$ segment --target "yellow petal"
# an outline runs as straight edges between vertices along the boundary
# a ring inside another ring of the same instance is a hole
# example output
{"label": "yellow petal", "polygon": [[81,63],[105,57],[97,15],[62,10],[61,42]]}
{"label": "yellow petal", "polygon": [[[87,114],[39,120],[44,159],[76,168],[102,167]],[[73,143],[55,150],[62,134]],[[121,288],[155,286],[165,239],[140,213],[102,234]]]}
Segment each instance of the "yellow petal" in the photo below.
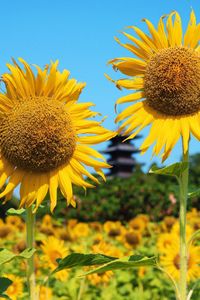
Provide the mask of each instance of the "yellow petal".
{"label": "yellow petal", "polygon": [[55,170],[50,172],[49,186],[50,202],[50,209],[52,213],[55,207],[56,207],[57,201],[57,196],[58,180],[58,173],[57,169]]}

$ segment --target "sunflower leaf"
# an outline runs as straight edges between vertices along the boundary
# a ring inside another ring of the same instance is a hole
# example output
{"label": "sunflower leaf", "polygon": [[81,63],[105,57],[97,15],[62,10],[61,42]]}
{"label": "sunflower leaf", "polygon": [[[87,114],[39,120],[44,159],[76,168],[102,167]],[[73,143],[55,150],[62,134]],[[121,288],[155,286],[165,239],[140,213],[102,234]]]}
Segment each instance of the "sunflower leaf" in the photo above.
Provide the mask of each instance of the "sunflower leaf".
{"label": "sunflower leaf", "polygon": [[21,215],[25,213],[25,209],[24,208],[18,209],[11,208],[9,209],[8,209],[6,214],[9,215]]}
{"label": "sunflower leaf", "polygon": [[5,296],[8,298],[8,296],[4,295],[3,294],[8,288],[12,283],[12,281],[8,278],[4,277],[0,277],[0,297],[4,297],[5,299]]}
{"label": "sunflower leaf", "polygon": [[117,258],[112,257],[101,254],[85,254],[77,253],[73,253],[60,260],[57,260],[58,263],[58,267],[51,273],[53,274],[60,271],[64,269],[69,269],[75,267],[90,266],[95,265],[99,265],[107,263],[117,259]]}
{"label": "sunflower leaf", "polygon": [[28,259],[32,257],[37,250],[34,248],[26,248],[25,250],[21,252],[18,256],[19,258],[23,258]]}
{"label": "sunflower leaf", "polygon": [[161,175],[176,176],[174,177],[180,178],[181,175],[184,170],[188,168],[188,162],[178,162],[180,163],[175,163],[163,168],[157,168],[157,166],[153,166],[150,170],[149,173],[153,173]]}
{"label": "sunflower leaf", "polygon": [[16,258],[23,258],[28,259],[35,253],[36,249],[32,248],[28,248],[24,250],[24,251],[19,254],[16,254],[4,248],[0,248],[0,265],[4,264],[11,261],[12,260]]}
{"label": "sunflower leaf", "polygon": [[148,257],[139,255],[133,255],[128,257],[124,257],[107,263],[86,273],[81,275],[81,277],[87,275],[95,273],[103,273],[103,272],[115,270],[120,269],[126,269],[135,268],[143,266],[156,266],[157,264],[157,260],[155,256],[152,257]]}

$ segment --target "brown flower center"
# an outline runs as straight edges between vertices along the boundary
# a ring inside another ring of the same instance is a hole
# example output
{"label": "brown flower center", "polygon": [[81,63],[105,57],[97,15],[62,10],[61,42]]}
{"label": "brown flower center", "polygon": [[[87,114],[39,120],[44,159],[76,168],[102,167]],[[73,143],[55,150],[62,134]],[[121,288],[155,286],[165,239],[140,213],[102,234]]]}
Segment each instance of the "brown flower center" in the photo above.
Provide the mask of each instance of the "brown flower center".
{"label": "brown flower center", "polygon": [[162,113],[169,115],[185,115],[194,113],[200,110],[200,57],[198,53],[191,49],[183,47],[174,47],[162,50],[153,56],[147,66],[144,81],[144,92],[149,106]]}
{"label": "brown flower center", "polygon": [[67,162],[72,156],[75,149],[76,142],[75,135],[70,117],[61,102],[46,98],[39,97],[37,98],[32,98],[22,102],[20,102],[11,110],[1,122],[0,131],[0,145],[1,151],[5,158],[12,164],[20,168],[32,171],[37,171],[42,172],[49,171]]}
{"label": "brown flower center", "polygon": [[140,242],[140,240],[139,235],[138,235],[135,233],[128,233],[125,235],[126,241],[129,245],[134,246],[138,245]]}

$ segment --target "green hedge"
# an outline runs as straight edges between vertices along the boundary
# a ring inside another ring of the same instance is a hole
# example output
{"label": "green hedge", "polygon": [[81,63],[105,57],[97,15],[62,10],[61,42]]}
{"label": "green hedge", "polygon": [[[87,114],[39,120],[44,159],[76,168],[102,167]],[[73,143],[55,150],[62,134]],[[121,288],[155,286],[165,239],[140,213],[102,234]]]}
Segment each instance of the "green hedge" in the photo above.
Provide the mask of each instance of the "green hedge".
{"label": "green hedge", "polygon": [[[140,168],[137,168],[131,177],[126,179],[117,178],[107,179],[107,182],[100,185],[93,189],[87,189],[86,195],[84,189],[76,188],[74,189],[76,196],[77,204],[77,208],[75,209],[71,207],[66,208],[65,200],[59,195],[60,200],[55,212],[57,217],[76,218],[80,220],[85,221],[128,220],[141,213],[148,214],[152,220],[159,220],[168,215],[178,215],[178,187],[175,178],[150,174],[144,174]],[[190,190],[200,187],[200,154],[197,154],[190,157],[191,164],[190,173]],[[200,208],[200,199],[196,198],[188,202],[188,210],[192,207]]]}

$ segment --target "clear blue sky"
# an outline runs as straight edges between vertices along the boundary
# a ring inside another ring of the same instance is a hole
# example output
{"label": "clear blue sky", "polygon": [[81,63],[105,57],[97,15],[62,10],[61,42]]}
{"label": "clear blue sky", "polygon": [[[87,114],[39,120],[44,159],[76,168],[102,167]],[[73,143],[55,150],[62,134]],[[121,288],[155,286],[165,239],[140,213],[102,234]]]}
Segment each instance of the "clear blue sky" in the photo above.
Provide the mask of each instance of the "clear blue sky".
{"label": "clear blue sky", "polygon": [[[80,81],[85,81],[87,85],[81,96],[81,101],[93,101],[96,105],[96,110],[108,116],[105,125],[111,129],[115,129],[114,118],[115,118],[114,105],[115,100],[123,94],[104,77],[104,73],[108,73],[112,77],[118,78],[112,69],[106,65],[108,60],[117,57],[124,56],[129,56],[129,52],[124,50],[114,41],[114,36],[121,37],[119,32],[129,25],[137,25],[144,29],[144,25],[141,21],[143,17],[150,19],[155,24],[157,24],[159,17],[173,10],[177,10],[181,15],[185,29],[192,6],[197,14],[197,20],[200,20],[200,1],[190,0],[153,0],[149,1],[143,0],[136,1],[132,0],[120,1],[122,0],[80,0],[76,1],[60,0],[56,0],[17,1],[12,0],[1,2],[1,13],[0,24],[1,32],[0,55],[0,74],[6,71],[6,63],[11,61],[11,57],[17,58],[22,57],[30,63],[37,64],[43,66],[51,60],[59,59],[61,70],[65,68],[71,70],[71,75]],[[180,145],[173,150],[173,154],[167,162],[171,163],[180,159]],[[151,150],[143,156],[137,156],[138,160],[149,165],[151,154]],[[200,144],[192,140],[191,147],[191,153],[200,151]],[[148,130],[143,130],[143,137],[147,134]],[[97,149],[102,149],[106,145],[99,145]],[[138,141],[135,145],[139,145],[142,141]]]}

